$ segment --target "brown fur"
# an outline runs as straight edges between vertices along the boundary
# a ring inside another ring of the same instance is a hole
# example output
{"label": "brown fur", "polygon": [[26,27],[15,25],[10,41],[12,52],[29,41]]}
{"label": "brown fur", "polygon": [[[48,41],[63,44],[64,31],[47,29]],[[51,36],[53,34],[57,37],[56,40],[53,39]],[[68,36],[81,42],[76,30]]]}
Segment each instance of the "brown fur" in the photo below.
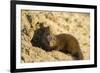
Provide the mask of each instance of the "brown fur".
{"label": "brown fur", "polygon": [[65,53],[70,53],[73,57],[74,59],[78,60],[82,60],[83,59],[83,55],[78,42],[76,38],[69,34],[58,34],[60,35],[53,36],[50,42],[50,46],[51,46],[53,50],[59,50]]}

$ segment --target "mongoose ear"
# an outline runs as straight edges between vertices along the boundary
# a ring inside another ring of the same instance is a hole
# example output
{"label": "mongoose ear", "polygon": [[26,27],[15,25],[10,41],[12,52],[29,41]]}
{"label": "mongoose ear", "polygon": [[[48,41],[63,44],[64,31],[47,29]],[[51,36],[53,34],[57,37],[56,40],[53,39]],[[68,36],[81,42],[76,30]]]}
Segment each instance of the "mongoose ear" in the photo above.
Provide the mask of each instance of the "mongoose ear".
{"label": "mongoose ear", "polygon": [[43,23],[39,23],[39,27],[41,28],[44,27]]}
{"label": "mongoose ear", "polygon": [[47,29],[50,29],[49,25],[48,27],[47,25]]}

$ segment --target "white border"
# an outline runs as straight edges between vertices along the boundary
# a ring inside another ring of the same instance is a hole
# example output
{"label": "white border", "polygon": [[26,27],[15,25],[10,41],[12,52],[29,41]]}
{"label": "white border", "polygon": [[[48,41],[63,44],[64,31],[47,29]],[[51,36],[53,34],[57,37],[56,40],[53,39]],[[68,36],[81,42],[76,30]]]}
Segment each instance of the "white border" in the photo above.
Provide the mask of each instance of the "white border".
{"label": "white border", "polygon": [[[93,9],[89,9],[77,8],[63,7],[56,7],[42,6],[28,5],[16,5],[16,67],[17,69],[26,68],[32,68],[47,67],[62,66],[68,66],[77,65],[81,65],[94,64],[94,10]],[[21,9],[36,10],[41,10],[56,11],[60,11],[75,12],[85,12],[90,13],[90,37],[91,35],[90,42],[90,49],[91,47],[90,54],[90,60],[86,60],[74,61],[68,61],[67,62],[65,61],[60,62],[62,61],[59,62],[49,62],[41,63],[43,62],[39,63],[21,63],[21,57],[20,59],[21,55],[21,48],[20,50],[21,46],[21,37],[20,33],[21,35],[20,29],[21,31]]]}

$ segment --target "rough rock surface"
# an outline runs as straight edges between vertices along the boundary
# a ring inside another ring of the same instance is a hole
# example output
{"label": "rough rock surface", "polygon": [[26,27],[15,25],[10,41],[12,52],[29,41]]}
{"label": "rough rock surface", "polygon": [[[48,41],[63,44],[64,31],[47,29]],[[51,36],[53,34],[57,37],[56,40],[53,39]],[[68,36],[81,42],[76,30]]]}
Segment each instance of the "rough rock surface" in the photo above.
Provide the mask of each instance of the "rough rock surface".
{"label": "rough rock surface", "polygon": [[44,50],[38,47],[36,47],[32,46],[31,42],[30,42],[34,34],[34,31],[39,28],[38,22],[39,23],[43,23],[46,25],[44,26],[48,26],[50,27],[50,31],[54,34],[57,34],[64,33],[73,35],[79,42],[80,46],[82,50],[83,56],[84,54],[84,60],[89,59],[90,53],[90,40],[89,42],[90,34],[89,36],[90,32],[90,15],[87,13],[82,13],[66,12],[56,12],[40,11],[34,11],[26,10],[22,10],[21,15],[21,62],[24,63],[32,63],[36,62],[53,61],[66,61],[73,60],[73,59],[70,54],[66,54],[59,51],[54,50],[49,52],[47,52]]}

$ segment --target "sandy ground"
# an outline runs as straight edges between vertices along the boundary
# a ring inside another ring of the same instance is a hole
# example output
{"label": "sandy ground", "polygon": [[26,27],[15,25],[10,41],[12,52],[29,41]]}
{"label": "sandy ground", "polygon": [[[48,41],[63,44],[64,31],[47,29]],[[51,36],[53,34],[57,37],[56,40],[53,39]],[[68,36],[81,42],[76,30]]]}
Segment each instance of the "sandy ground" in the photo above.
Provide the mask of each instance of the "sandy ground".
{"label": "sandy ground", "polygon": [[[87,13],[82,13],[66,12],[56,12],[40,11],[34,11],[22,10],[21,15],[21,30],[24,30],[24,32],[21,32],[21,62],[24,63],[32,63],[36,62],[53,61],[66,61],[73,60],[73,59],[70,54],[65,54],[59,51],[55,51],[47,52],[44,50],[38,47],[36,47],[32,46],[31,42],[30,42],[34,34],[34,31],[39,28],[39,24],[38,26],[37,22],[40,22],[45,24],[45,26],[49,26],[52,33],[55,34],[59,34],[64,33],[73,35],[78,41],[80,45],[82,52],[84,56],[84,60],[89,59],[90,53],[90,38],[89,40],[90,36],[90,15]],[[31,21],[27,19],[27,15],[29,15],[31,20]]]}

